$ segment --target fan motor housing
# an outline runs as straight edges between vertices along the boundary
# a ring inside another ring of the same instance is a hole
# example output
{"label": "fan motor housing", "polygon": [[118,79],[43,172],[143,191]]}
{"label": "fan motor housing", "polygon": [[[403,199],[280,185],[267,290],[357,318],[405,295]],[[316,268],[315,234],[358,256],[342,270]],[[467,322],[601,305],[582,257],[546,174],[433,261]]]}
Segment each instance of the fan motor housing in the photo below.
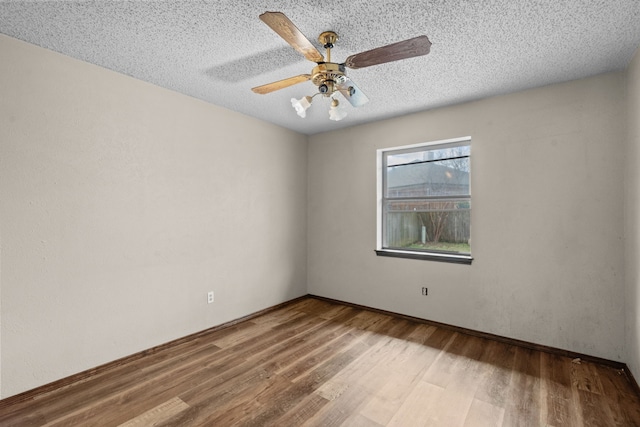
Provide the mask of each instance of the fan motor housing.
{"label": "fan motor housing", "polygon": [[344,72],[344,66],[341,64],[326,62],[324,63],[319,63],[314,69],[313,67],[311,81],[317,86],[330,83],[339,85],[344,83],[347,79]]}

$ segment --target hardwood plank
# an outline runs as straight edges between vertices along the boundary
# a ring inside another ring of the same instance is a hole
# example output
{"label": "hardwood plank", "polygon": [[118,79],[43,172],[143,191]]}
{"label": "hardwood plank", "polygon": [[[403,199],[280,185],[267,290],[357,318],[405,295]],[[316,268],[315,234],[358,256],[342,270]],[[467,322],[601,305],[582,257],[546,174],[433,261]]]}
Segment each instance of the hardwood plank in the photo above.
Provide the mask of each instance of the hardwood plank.
{"label": "hardwood plank", "polygon": [[444,388],[449,384],[453,376],[454,368],[459,359],[459,355],[461,354],[466,343],[466,337],[462,336],[462,338],[459,333],[454,333],[447,345],[439,354],[437,358],[424,375],[423,380],[430,383],[438,386]]}
{"label": "hardwood plank", "polygon": [[331,310],[335,310],[344,306],[340,304],[335,304],[318,299],[312,298],[308,300],[307,299],[306,304],[302,304],[298,310],[302,312],[320,317]]}
{"label": "hardwood plank", "polygon": [[4,427],[37,427],[42,426],[46,424],[46,419],[44,415],[39,411],[35,411],[29,412],[23,409],[22,411],[17,411],[12,414],[13,416],[5,416],[0,424]]}
{"label": "hardwood plank", "polygon": [[352,332],[348,332],[337,339],[329,342],[322,346],[317,350],[313,352],[309,355],[281,369],[277,372],[291,381],[295,381],[299,379],[307,376],[310,371],[317,369],[318,365],[319,364],[326,360],[330,360],[332,356],[341,351],[346,346],[357,338]]}
{"label": "hardwood plank", "polygon": [[157,423],[161,422],[189,408],[187,404],[180,399],[176,397],[156,407],[151,409],[144,413],[120,425],[120,427],[131,427],[157,425]]}
{"label": "hardwood plank", "polygon": [[511,381],[511,375],[515,360],[515,347],[507,344],[493,341],[489,341],[486,355],[487,361],[487,371],[484,378],[476,391],[475,398],[490,404],[504,409],[510,397],[509,392],[509,385]]}
{"label": "hardwood plank", "polygon": [[640,397],[636,394],[632,384],[628,380],[624,371],[605,366],[596,366],[603,388],[603,393],[607,400],[607,405],[612,408],[613,419],[616,426],[640,426]]}
{"label": "hardwood plank", "polygon": [[505,413],[504,409],[478,399],[473,399],[471,406],[464,422],[464,427],[498,427],[503,425],[504,413]]}
{"label": "hardwood plank", "polygon": [[393,369],[385,384],[377,390],[373,390],[373,395],[364,406],[360,413],[367,418],[385,426],[400,408],[407,397],[413,390],[426,371],[436,359],[453,334],[452,332],[423,325],[409,336],[414,337],[429,332],[418,341],[423,341],[422,345],[417,344],[411,347],[409,351],[404,351],[404,357],[395,357]]}
{"label": "hardwood plank", "polygon": [[[442,425],[452,426],[463,426],[468,417],[469,412],[473,403],[476,391],[480,385],[482,379],[483,367],[483,363],[479,362],[482,357],[486,347],[484,339],[473,337],[469,337],[465,344],[461,349],[460,355],[450,367],[450,378],[440,398],[438,410],[438,423]],[[464,337],[458,336],[459,340]]]}
{"label": "hardwood plank", "polygon": [[[292,372],[301,373],[294,378],[284,375],[279,375],[270,364],[258,366],[261,377],[251,378],[250,373],[241,375],[226,387],[216,387],[216,393],[211,393],[204,390],[195,394],[190,391],[182,398],[194,407],[190,419],[193,425],[228,425],[231,419],[239,412],[245,415],[266,412],[265,407],[269,408],[269,413],[262,415],[262,420],[281,415],[280,411],[281,407],[288,407],[298,400],[313,391],[313,386],[306,382],[296,385],[292,382],[295,378],[302,381],[311,374],[315,380],[320,381],[320,371],[329,376],[333,365],[339,364],[341,351],[348,351],[353,342],[353,336],[346,334],[330,343],[321,349],[321,354],[315,353],[299,361],[297,365],[292,366]],[[317,359],[327,360],[324,365],[317,366]],[[273,405],[268,396],[274,396],[274,400],[278,401],[278,405]],[[210,407],[206,406],[208,402],[216,402],[216,408]],[[307,366],[313,366],[312,371],[306,370]]]}
{"label": "hardwood plank", "polygon": [[359,414],[356,414],[348,419],[348,424],[343,424],[344,426],[353,427],[382,427],[383,425],[377,423]]}
{"label": "hardwood plank", "polygon": [[311,393],[303,398],[297,405],[273,422],[273,425],[278,426],[298,426],[307,425],[306,423],[316,415],[328,402],[328,400],[317,393]]}
{"label": "hardwood plank", "polygon": [[438,408],[441,398],[444,393],[444,388],[425,381],[420,380],[412,391],[392,418],[387,425],[391,427],[422,426],[435,425],[439,425],[438,412]]}
{"label": "hardwood plank", "polygon": [[[256,413],[261,409],[260,400],[270,393],[278,394],[285,390],[293,388],[291,381],[311,367],[315,367],[318,360],[322,360],[353,344],[353,337],[348,334],[348,328],[343,328],[340,332],[333,334],[336,339],[329,339],[321,334],[314,340],[323,345],[317,351],[314,345],[307,345],[306,340],[299,340],[298,336],[286,341],[288,351],[293,348],[298,358],[306,353],[310,353],[285,371],[286,375],[279,375],[277,371],[282,370],[283,362],[276,356],[281,353],[284,347],[277,345],[269,347],[256,364],[250,356],[245,366],[235,371],[247,371],[231,378],[234,382],[228,387],[224,384],[218,384],[214,389],[208,381],[195,390],[191,390],[180,396],[192,407],[178,418],[170,420],[169,425],[227,425],[234,423],[241,416],[247,417],[247,413]],[[354,310],[350,309],[348,313],[342,313],[341,317],[353,315]],[[300,335],[305,336],[310,331],[303,331]],[[332,332],[333,322],[327,330]],[[297,360],[286,356],[284,360]],[[252,374],[254,371],[258,373],[257,377]],[[323,324],[330,322],[322,320]],[[215,402],[215,406],[209,403]]]}
{"label": "hardwood plank", "polygon": [[596,374],[592,364],[587,362],[575,360],[577,361],[572,361],[571,368],[571,378],[573,386],[577,387],[578,390],[591,392],[599,395],[603,394],[603,387],[597,374]]}
{"label": "hardwood plank", "polygon": [[[373,347],[370,352],[362,356],[350,370],[338,376],[318,390],[329,400],[328,404],[311,419],[308,425],[329,426],[350,425],[361,419],[358,409],[363,407],[377,391],[383,388],[397,372],[393,367],[393,353],[406,350],[407,346],[402,347],[402,343],[392,339],[387,344],[380,347]],[[339,391],[331,396],[326,394],[327,386]],[[375,371],[375,376],[370,374]]]}
{"label": "hardwood plank", "polygon": [[205,393],[193,403],[189,404],[189,409],[158,425],[165,426],[232,425],[247,417],[247,415],[253,412],[251,408],[257,408],[261,406],[254,400],[261,393],[270,388],[286,389],[291,385],[289,381],[277,375],[273,376],[261,368],[249,371],[234,378],[234,381],[228,381],[221,385],[216,387],[209,393]]}
{"label": "hardwood plank", "polygon": [[324,383],[350,364],[360,354],[368,349],[367,345],[361,341],[357,341],[354,345],[339,353],[333,356],[328,360],[304,376],[296,378],[295,382],[290,389],[285,390],[270,401],[266,402],[258,413],[249,420],[243,424],[249,426],[262,426],[272,424],[276,420],[284,415],[288,411],[294,408],[304,397],[307,393],[311,393],[317,389]]}
{"label": "hardwood plank", "polygon": [[[305,425],[331,426],[336,425],[348,425],[357,414],[356,408],[360,406],[371,392],[379,388],[387,378],[384,372],[396,351],[407,347],[406,341],[393,337],[402,337],[411,335],[415,325],[384,316],[378,321],[372,316],[370,326],[365,327],[361,335],[362,341],[371,345],[368,350],[360,355],[356,360],[337,375],[320,387],[316,392],[326,398],[329,402],[309,420]],[[368,373],[375,370],[377,375],[373,376]],[[378,338],[372,341],[372,337]]]}
{"label": "hardwood plank", "polygon": [[540,353],[529,349],[520,348],[516,348],[515,362],[509,386],[509,393],[510,397],[505,408],[504,426],[540,426]]}
{"label": "hardwood plank", "polygon": [[284,371],[289,366],[329,343],[340,338],[352,329],[345,326],[339,322],[333,322],[329,324],[325,322],[318,328],[313,328],[297,335],[288,340],[276,345],[272,346],[268,352],[262,352],[249,356],[247,359],[258,365],[266,363],[273,363],[273,369],[277,372]]}
{"label": "hardwood plank", "polygon": [[546,402],[546,424],[553,426],[565,426],[569,427],[576,426],[576,419],[572,416],[570,406],[572,396],[571,387],[571,360],[565,357],[545,353],[541,353],[541,380],[544,385],[546,392],[543,398]]}
{"label": "hardwood plank", "polygon": [[591,392],[578,389],[577,391],[579,396],[582,413],[582,417],[584,425],[589,426],[597,426],[606,427],[615,425],[612,415],[608,407],[604,406],[602,396]]}
{"label": "hardwood plank", "polygon": [[379,324],[389,321],[391,317],[368,311],[361,311],[355,316],[351,319],[345,322],[345,325],[350,326],[356,329],[365,331],[368,330],[372,330],[376,329]]}
{"label": "hardwood plank", "polygon": [[224,348],[232,347],[240,343],[249,341],[268,332],[278,326],[285,324],[285,328],[290,324],[297,322],[305,318],[304,313],[298,313],[297,315],[286,319],[287,320],[282,323],[271,324],[266,322],[264,323],[256,324],[252,322],[237,328],[234,332],[221,337],[217,337],[211,340],[217,347]]}

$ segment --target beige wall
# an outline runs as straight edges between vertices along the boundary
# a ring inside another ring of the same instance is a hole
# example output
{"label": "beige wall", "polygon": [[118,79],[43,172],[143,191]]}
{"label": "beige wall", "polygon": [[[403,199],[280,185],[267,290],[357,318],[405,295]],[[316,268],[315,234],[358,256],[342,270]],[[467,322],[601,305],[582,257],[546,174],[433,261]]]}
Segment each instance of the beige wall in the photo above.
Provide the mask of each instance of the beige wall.
{"label": "beige wall", "polygon": [[[0,173],[1,397],[8,396],[306,294],[306,176],[307,142],[304,136],[0,35]],[[206,304],[206,292],[215,290],[215,304]]]}
{"label": "beige wall", "polygon": [[628,69],[627,81],[628,87],[627,93],[628,99],[628,146],[625,152],[626,160],[625,191],[625,227],[626,249],[625,256],[626,300],[626,331],[627,363],[637,380],[640,380],[640,276],[639,272],[640,256],[640,229],[639,225],[640,211],[640,74],[640,48]]}
{"label": "beige wall", "polygon": [[[623,150],[625,146],[625,73],[613,73],[412,115],[311,137],[309,142],[308,289],[310,293],[514,338],[620,361],[624,358],[623,205]],[[472,254],[475,259],[471,266],[416,260],[376,257],[376,149],[457,137],[472,136]],[[430,289],[427,298],[420,295],[423,285]]]}

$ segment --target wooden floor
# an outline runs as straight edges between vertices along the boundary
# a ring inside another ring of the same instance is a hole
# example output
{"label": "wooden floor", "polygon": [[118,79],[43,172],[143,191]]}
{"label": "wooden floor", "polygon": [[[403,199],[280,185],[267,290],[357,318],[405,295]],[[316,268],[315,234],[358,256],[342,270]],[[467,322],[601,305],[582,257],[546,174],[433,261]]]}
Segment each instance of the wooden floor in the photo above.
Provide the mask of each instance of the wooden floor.
{"label": "wooden floor", "polygon": [[34,400],[0,408],[1,426],[224,426],[447,426],[640,426],[640,400],[623,371],[608,367],[471,336],[409,320],[307,297],[285,307],[224,329],[212,332],[43,395]]}

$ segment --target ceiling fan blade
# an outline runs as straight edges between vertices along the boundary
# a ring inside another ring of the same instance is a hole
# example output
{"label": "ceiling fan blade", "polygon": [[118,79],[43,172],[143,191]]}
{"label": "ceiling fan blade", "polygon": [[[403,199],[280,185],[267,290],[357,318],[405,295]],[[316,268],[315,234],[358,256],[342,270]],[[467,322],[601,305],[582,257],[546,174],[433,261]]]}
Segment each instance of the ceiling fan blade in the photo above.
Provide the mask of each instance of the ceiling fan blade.
{"label": "ceiling fan blade", "polygon": [[324,57],[288,18],[282,12],[265,12],[259,16],[262,21],[266,23],[269,27],[279,35],[286,41],[296,50],[305,56],[309,60],[313,62],[320,62],[324,61]]}
{"label": "ceiling fan blade", "polygon": [[345,66],[352,69],[356,69],[414,57],[429,54],[431,43],[426,35],[422,35],[417,37],[374,49],[349,56],[345,62]]}
{"label": "ceiling fan blade", "polygon": [[312,76],[309,74],[303,74],[293,77],[292,77],[278,81],[256,87],[252,88],[252,91],[259,94],[265,94],[281,89],[303,82],[309,80]]}
{"label": "ceiling fan blade", "polygon": [[353,83],[353,81],[347,78],[347,79],[344,83],[337,86],[338,89],[343,96],[350,102],[353,107],[359,107],[365,104],[369,101],[368,97]]}

